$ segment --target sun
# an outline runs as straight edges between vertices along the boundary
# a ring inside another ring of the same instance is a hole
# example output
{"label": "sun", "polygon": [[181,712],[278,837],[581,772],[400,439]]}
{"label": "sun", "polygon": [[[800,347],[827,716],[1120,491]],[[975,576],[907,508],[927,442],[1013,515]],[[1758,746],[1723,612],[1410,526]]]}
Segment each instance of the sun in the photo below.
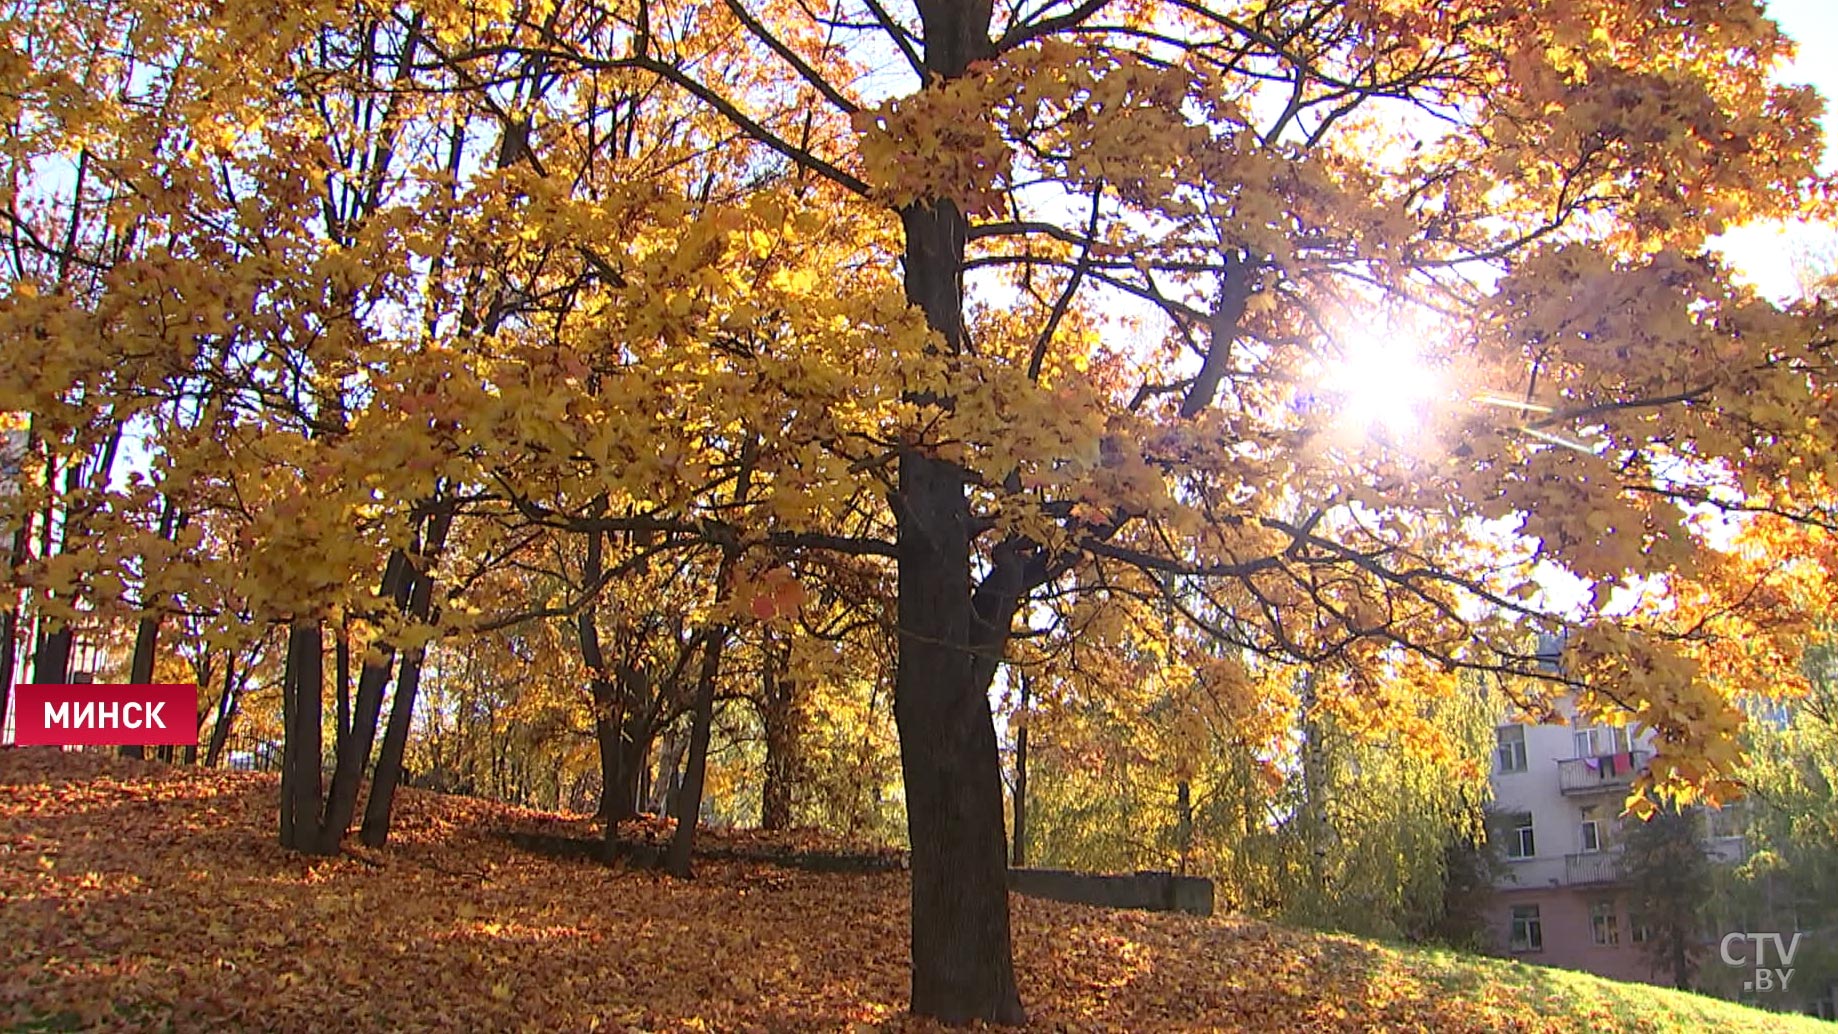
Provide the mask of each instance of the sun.
{"label": "sun", "polygon": [[1390,332],[1382,327],[1349,334],[1338,345],[1338,353],[1324,357],[1319,384],[1323,400],[1330,404],[1334,422],[1351,432],[1399,440],[1413,436],[1423,430],[1444,387],[1442,371],[1419,350],[1411,334]]}

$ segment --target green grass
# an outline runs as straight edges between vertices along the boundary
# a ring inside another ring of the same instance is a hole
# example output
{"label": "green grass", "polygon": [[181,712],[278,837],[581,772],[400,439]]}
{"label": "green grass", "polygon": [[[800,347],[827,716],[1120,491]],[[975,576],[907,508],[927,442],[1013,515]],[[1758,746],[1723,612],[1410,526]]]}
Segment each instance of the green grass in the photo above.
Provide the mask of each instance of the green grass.
{"label": "green grass", "polygon": [[1578,1032],[1626,1030],[1668,1034],[1699,1034],[1703,1032],[1754,1032],[1764,1034],[1835,1034],[1838,1025],[1798,1014],[1765,1010],[1693,992],[1613,980],[1565,969],[1469,955],[1451,951],[1414,948],[1387,948],[1426,982],[1454,994],[1515,998],[1543,1016],[1574,1021]]}

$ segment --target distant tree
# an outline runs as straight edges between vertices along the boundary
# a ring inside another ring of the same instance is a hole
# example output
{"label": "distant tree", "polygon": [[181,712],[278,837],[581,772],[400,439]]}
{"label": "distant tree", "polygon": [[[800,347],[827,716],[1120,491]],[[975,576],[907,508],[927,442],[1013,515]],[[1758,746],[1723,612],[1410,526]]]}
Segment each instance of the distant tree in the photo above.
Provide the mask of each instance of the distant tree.
{"label": "distant tree", "polygon": [[1663,805],[1644,822],[1631,822],[1625,840],[1624,869],[1631,886],[1631,908],[1649,932],[1643,946],[1657,966],[1670,972],[1675,988],[1690,990],[1701,950],[1701,908],[1713,890],[1713,876],[1709,857],[1705,849],[1700,811]]}
{"label": "distant tree", "polygon": [[[1488,907],[1493,898],[1494,888],[1506,869],[1500,838],[1485,836],[1485,817],[1477,818],[1472,825],[1460,825],[1449,828],[1442,856],[1442,893],[1440,910],[1424,928],[1415,932],[1418,939],[1439,942],[1461,949],[1478,951],[1485,948],[1490,934]],[[1482,816],[1482,807],[1477,803],[1465,801],[1472,813]]]}
{"label": "distant tree", "polygon": [[1749,764],[1744,776],[1750,792],[1748,814],[1749,859],[1734,875],[1731,897],[1744,914],[1756,917],[1757,928],[1811,931],[1795,961],[1795,987],[1811,994],[1838,981],[1838,948],[1830,933],[1838,929],[1838,652],[1829,641],[1808,652],[1806,667],[1811,688],[1804,698],[1756,717],[1749,730]]}

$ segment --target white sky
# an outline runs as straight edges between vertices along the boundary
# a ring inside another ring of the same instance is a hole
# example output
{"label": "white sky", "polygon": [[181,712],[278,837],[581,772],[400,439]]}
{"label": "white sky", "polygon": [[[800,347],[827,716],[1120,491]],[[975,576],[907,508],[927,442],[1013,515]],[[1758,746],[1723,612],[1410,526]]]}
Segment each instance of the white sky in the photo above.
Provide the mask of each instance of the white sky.
{"label": "white sky", "polygon": [[[1838,0],[1766,0],[1765,11],[1800,48],[1795,60],[1782,74],[1783,81],[1812,84],[1828,102],[1824,119],[1826,150],[1820,168],[1827,176],[1838,170],[1838,114],[1831,109],[1838,96]],[[1809,255],[1822,253],[1838,260],[1838,229],[1828,226],[1767,224],[1744,227],[1723,236],[1721,244],[1726,255],[1760,291],[1778,300],[1793,295],[1797,288],[1797,263],[1803,263]]]}

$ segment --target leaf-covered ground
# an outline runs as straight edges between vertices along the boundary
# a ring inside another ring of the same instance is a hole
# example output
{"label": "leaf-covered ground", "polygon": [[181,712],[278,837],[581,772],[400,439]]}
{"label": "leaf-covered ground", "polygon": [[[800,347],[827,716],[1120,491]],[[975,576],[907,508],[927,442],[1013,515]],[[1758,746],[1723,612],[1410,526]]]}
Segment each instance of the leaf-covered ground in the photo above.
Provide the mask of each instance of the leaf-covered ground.
{"label": "leaf-covered ground", "polygon": [[[518,851],[497,834],[506,828],[555,829],[563,823],[485,802],[405,791],[391,848],[311,861],[274,845],[274,777],[202,772],[42,750],[0,750],[0,1029],[73,1029],[347,1031],[449,1030],[614,1031],[929,1031],[933,1025],[907,1017],[904,874],[814,874],[743,861],[704,861],[692,883],[586,861],[558,861]],[[1017,963],[1034,1030],[1045,1031],[1631,1031],[1824,1031],[1830,1027],[1691,996],[1508,963],[1397,949],[1243,920],[1120,912],[1016,898]]]}

